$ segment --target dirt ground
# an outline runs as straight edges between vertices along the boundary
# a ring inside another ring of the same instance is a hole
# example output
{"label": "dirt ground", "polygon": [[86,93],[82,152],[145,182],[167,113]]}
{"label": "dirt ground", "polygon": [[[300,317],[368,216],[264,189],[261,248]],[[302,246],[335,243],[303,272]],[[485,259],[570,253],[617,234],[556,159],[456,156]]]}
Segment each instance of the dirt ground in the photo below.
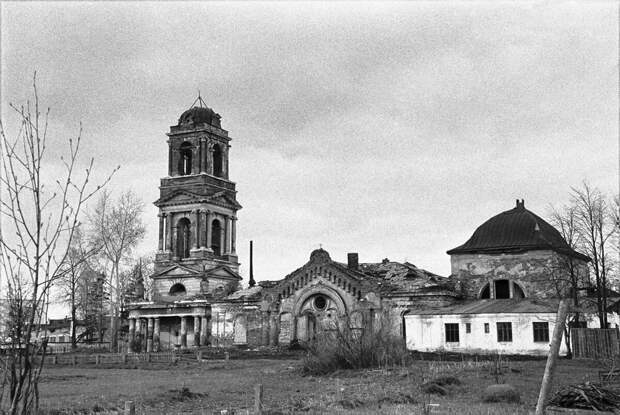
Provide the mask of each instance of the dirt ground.
{"label": "dirt ground", "polygon": [[[137,414],[218,414],[225,409],[236,414],[252,413],[254,385],[263,383],[265,414],[307,413],[366,414],[422,414],[426,406],[431,414],[527,414],[534,409],[545,363],[543,360],[510,362],[504,362],[500,375],[496,374],[495,363],[470,360],[452,362],[416,361],[409,365],[386,369],[341,371],[326,377],[301,376],[299,360],[254,360],[184,362],[128,368],[110,367],[46,367],[40,387],[43,413],[54,414],[116,413],[128,399],[135,401]],[[558,363],[554,390],[562,384],[598,380],[599,363],[563,360]],[[497,382],[513,384],[521,394],[521,404],[490,404],[482,402],[481,397],[484,387]],[[447,375],[455,376],[462,384],[449,386],[447,395],[427,394],[422,392],[419,385],[434,378]]]}

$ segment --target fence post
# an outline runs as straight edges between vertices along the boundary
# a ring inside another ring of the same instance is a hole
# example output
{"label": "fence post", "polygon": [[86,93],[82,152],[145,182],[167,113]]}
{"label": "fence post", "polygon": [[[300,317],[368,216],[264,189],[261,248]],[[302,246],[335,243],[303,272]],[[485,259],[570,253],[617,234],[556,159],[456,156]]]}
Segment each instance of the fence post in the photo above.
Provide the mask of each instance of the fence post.
{"label": "fence post", "polygon": [[150,363],[151,361],[151,353],[147,353],[146,359],[147,363]]}
{"label": "fence post", "polygon": [[257,415],[262,415],[263,405],[263,385],[261,384],[257,384],[254,388],[254,413]]}
{"label": "fence post", "polygon": [[95,356],[95,363],[96,365],[100,365],[100,356],[101,355],[97,354]]}
{"label": "fence post", "polygon": [[202,361],[202,351],[200,350],[198,351],[197,352],[197,361],[200,362]]}
{"label": "fence post", "polygon": [[123,364],[126,364],[127,362],[127,353],[123,353],[121,356],[121,360]]}
{"label": "fence post", "polygon": [[76,364],[76,355],[72,355],[72,365],[75,366]]}
{"label": "fence post", "polygon": [[124,414],[125,415],[135,415],[135,405],[133,401],[125,401]]}
{"label": "fence post", "polygon": [[52,355],[51,358],[52,358],[52,362],[50,362],[54,365],[57,365],[57,355]]}
{"label": "fence post", "polygon": [[224,354],[224,358],[227,362],[229,360],[230,356],[229,352],[227,351],[225,351]]}

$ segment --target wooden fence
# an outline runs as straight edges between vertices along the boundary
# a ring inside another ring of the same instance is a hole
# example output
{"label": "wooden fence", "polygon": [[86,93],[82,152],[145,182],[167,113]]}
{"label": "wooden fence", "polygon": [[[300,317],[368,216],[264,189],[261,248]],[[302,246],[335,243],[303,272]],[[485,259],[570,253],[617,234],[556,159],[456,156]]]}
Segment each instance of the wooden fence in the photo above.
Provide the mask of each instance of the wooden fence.
{"label": "wooden fence", "polygon": [[77,365],[92,364],[96,365],[111,364],[120,364],[146,362],[161,363],[166,362],[174,362],[179,360],[179,355],[172,352],[163,352],[161,353],[115,353],[93,354],[57,354],[46,356],[46,364],[57,365]]}
{"label": "wooden fence", "polygon": [[618,329],[575,328],[571,328],[571,342],[573,357],[578,358],[608,359],[620,355],[619,338],[619,334]]}

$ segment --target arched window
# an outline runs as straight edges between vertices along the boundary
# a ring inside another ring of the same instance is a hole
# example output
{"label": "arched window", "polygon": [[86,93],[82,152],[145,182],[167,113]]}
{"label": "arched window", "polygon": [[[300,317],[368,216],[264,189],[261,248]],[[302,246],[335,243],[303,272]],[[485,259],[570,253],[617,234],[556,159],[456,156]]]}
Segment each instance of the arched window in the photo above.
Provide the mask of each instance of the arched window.
{"label": "arched window", "polygon": [[177,250],[176,250],[178,258],[185,258],[189,257],[190,245],[190,222],[187,218],[183,218],[178,221],[177,227]]}
{"label": "arched window", "polygon": [[490,297],[490,284],[487,283],[481,292],[480,297],[482,299],[489,299]]}
{"label": "arched window", "polygon": [[185,142],[180,146],[178,171],[179,175],[190,175],[192,172],[192,146],[189,142]]}
{"label": "arched window", "polygon": [[512,298],[519,299],[526,298],[523,290],[516,282],[505,279],[500,279],[492,281],[493,287],[493,294],[491,294],[491,283],[487,283],[483,288],[480,293],[480,299],[508,299]]}
{"label": "arched window", "polygon": [[183,284],[179,283],[176,283],[170,288],[169,293],[172,296],[182,296],[186,294],[186,289]]}
{"label": "arched window", "polygon": [[221,255],[221,235],[222,231],[220,221],[216,219],[212,221],[211,228],[212,229],[211,242],[210,246],[213,251],[215,255]]}
{"label": "arched window", "polygon": [[223,175],[223,152],[221,146],[216,144],[214,147],[213,156],[213,174],[218,177],[222,177]]}

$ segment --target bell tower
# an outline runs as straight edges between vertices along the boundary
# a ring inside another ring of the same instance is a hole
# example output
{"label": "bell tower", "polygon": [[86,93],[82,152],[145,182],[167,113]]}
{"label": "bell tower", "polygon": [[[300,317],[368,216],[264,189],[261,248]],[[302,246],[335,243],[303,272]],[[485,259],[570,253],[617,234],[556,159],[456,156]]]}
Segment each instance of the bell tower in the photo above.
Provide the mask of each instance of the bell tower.
{"label": "bell tower", "polygon": [[236,229],[237,211],[242,207],[236,200],[235,183],[229,180],[229,162],[230,138],[227,131],[221,127],[221,117],[205,104],[200,95],[189,109],[182,113],[176,125],[170,127],[168,138],[168,176],[161,179],[159,199],[153,203],[159,208],[159,243],[155,267],[156,274],[178,264],[190,272],[206,276],[210,270],[223,266],[237,275],[239,266],[236,251]]}

